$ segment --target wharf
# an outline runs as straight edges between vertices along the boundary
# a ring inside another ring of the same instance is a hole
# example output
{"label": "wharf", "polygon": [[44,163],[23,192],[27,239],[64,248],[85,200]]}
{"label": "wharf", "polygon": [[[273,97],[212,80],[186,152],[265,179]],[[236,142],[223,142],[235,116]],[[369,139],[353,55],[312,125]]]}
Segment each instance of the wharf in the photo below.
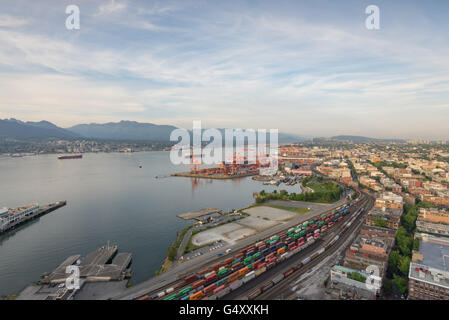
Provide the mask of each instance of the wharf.
{"label": "wharf", "polygon": [[64,201],[60,201],[43,206],[42,206],[35,212],[25,216],[21,219],[12,223],[8,224],[4,229],[0,229],[0,234],[1,234],[15,228],[16,227],[26,222],[39,217],[55,210],[61,207],[66,205],[67,201],[63,200]]}
{"label": "wharf", "polygon": [[192,220],[190,219],[203,220],[204,215],[205,216],[209,216],[212,214],[221,214],[222,210],[215,208],[205,208],[207,209],[196,210],[198,211],[193,211],[181,214],[178,214],[177,217],[178,217],[185,220]]}
{"label": "wharf", "polygon": [[83,279],[87,281],[100,281],[123,280],[127,275],[129,266],[131,262],[132,253],[118,253],[118,246],[103,246],[89,254],[79,262],[80,255],[75,255],[68,258],[52,272],[42,276],[40,282],[48,284],[51,283],[64,283],[69,275],[65,272],[67,266],[76,264],[79,268],[80,274],[80,279]]}
{"label": "wharf", "polygon": [[171,176],[180,177],[191,177],[195,178],[214,179],[222,179],[220,180],[227,179],[231,179],[240,178],[257,175],[259,173],[255,172],[251,172],[232,175],[218,174],[220,175],[209,174],[211,175],[203,174],[195,174],[187,172],[183,172],[185,173],[177,173],[171,174]]}

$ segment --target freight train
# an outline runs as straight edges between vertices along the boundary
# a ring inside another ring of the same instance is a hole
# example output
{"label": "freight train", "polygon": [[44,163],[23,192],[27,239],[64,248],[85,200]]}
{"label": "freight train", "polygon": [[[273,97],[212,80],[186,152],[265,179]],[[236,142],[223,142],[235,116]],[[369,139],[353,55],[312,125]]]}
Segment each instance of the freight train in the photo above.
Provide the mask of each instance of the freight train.
{"label": "freight train", "polygon": [[[212,300],[219,299],[278,264],[313,244],[326,230],[342,220],[349,212],[349,208],[357,204],[363,196],[358,191],[358,197],[353,201],[330,212],[311,219],[280,233],[246,247],[233,256],[197,272],[187,276],[177,285],[152,296],[142,296],[141,300],[153,299],[174,300]],[[278,282],[287,277],[325,251],[324,246],[305,259],[294,268],[275,278],[258,289],[259,294],[268,290]],[[249,300],[256,293],[248,295]],[[338,236],[330,242],[338,240]],[[344,226],[348,227],[347,222]],[[356,214],[360,213],[359,209]]]}

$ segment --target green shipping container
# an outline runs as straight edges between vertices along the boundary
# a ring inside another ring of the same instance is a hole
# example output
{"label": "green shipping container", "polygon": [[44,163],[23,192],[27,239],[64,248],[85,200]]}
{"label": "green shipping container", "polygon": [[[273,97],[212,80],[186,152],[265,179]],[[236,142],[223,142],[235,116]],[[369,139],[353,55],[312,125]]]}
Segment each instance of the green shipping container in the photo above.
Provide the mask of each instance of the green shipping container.
{"label": "green shipping container", "polygon": [[190,286],[185,288],[180,291],[179,292],[179,296],[183,295],[191,291],[192,289],[192,287]]}
{"label": "green shipping container", "polygon": [[220,276],[227,273],[228,272],[228,268],[225,268],[223,269],[218,272],[218,276]]}

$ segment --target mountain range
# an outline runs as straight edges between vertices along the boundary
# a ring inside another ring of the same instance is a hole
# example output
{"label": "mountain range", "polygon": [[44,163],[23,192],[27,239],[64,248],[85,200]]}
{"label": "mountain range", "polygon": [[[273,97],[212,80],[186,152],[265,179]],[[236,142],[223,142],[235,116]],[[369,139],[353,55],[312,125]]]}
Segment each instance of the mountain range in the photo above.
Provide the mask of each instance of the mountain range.
{"label": "mountain range", "polygon": [[[168,125],[158,125],[150,123],[142,123],[134,121],[128,121],[112,122],[101,124],[94,123],[86,124],[80,124],[67,128],[61,128],[52,123],[47,121],[31,122],[25,122],[13,118],[9,119],[0,120],[0,140],[4,139],[24,141],[31,141],[77,139],[83,138],[88,139],[117,140],[132,140],[170,142],[170,133],[178,127]],[[286,143],[303,141],[307,139],[298,135],[279,133],[278,139],[280,143]],[[220,133],[221,131],[224,137],[224,129],[219,129]]]}

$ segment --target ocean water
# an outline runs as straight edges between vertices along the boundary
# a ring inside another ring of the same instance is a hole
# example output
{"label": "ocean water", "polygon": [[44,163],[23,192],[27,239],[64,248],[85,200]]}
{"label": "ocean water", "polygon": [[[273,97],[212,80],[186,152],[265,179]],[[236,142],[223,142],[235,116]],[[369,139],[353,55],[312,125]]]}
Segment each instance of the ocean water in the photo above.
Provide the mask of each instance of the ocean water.
{"label": "ocean water", "polygon": [[0,207],[14,207],[34,203],[44,204],[67,199],[67,205],[5,234],[0,236],[0,295],[17,293],[30,283],[38,280],[41,274],[51,271],[70,255],[77,254],[85,255],[108,242],[119,245],[119,252],[133,252],[133,272],[132,283],[137,283],[153,276],[165,257],[166,249],[176,238],[176,232],[192,223],[176,217],[177,214],[213,206],[224,211],[249,206],[253,202],[252,193],[262,190],[285,189],[289,191],[300,192],[298,185],[273,187],[254,181],[250,177],[230,180],[197,179],[180,177],[169,177],[171,173],[188,171],[189,167],[185,165],[175,166],[169,161],[169,152],[141,152],[137,153],[100,153],[84,154],[82,159],[58,160],[56,155],[43,155],[18,158],[0,158]]}

